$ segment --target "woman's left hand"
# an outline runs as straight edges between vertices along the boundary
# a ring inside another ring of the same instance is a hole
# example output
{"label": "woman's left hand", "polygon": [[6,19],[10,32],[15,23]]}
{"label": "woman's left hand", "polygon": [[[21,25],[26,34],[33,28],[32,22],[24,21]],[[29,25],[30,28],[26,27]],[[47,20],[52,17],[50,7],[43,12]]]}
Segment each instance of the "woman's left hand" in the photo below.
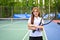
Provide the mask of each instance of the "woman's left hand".
{"label": "woman's left hand", "polygon": [[43,26],[39,26],[37,27],[41,29],[39,30],[43,30],[44,27]]}

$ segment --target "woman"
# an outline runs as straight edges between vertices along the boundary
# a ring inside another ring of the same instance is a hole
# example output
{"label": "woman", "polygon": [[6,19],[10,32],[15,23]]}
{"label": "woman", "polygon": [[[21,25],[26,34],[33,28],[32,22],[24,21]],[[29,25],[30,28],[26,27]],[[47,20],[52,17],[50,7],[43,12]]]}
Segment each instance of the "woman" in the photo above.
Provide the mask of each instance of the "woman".
{"label": "woman", "polygon": [[[30,31],[29,36],[29,40],[43,40],[42,35],[43,26],[40,26],[39,23],[42,22],[43,24],[43,20],[40,20],[43,18],[40,18],[40,11],[38,7],[33,7],[32,12],[32,14],[28,21],[28,28]],[[41,23],[41,25],[42,25],[42,24]],[[39,30],[38,31],[38,29],[39,29]],[[34,30],[35,30],[35,31],[34,32]]]}

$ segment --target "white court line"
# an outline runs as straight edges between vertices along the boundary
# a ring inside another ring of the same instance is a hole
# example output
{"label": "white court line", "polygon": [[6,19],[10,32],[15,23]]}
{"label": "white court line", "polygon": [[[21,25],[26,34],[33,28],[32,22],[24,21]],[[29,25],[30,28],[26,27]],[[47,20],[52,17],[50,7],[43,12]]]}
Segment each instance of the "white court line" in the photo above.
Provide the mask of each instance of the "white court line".
{"label": "white court line", "polygon": [[29,30],[25,35],[22,40],[26,40],[25,39],[27,36],[29,32]]}
{"label": "white court line", "polygon": [[43,30],[46,40],[48,40],[46,33],[43,27]]}

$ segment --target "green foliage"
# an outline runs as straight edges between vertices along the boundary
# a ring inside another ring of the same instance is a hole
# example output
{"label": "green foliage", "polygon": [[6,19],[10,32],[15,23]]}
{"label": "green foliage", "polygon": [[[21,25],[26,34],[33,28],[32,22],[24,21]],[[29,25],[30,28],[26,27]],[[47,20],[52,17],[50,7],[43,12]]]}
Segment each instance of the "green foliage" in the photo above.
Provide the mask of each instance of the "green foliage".
{"label": "green foliage", "polygon": [[[8,14],[9,13],[9,17],[10,17],[11,13],[15,14],[14,13],[31,13],[31,9],[32,9],[32,7],[34,7],[34,6],[39,6],[41,10],[44,11],[45,13],[49,13],[49,2],[50,2],[50,12],[56,12],[57,11],[57,12],[60,12],[60,0],[50,0],[50,1],[49,0],[45,0],[45,4],[43,9],[43,0],[40,0],[40,4],[38,4],[38,0],[20,0],[20,1],[18,0],[15,1],[15,0],[0,0],[0,11],[2,9],[3,11],[2,11],[2,17],[4,15],[5,17],[6,13]],[[10,11],[13,11],[13,12]],[[8,9],[6,10],[6,9]],[[2,7],[1,6],[2,6]],[[7,11],[7,12],[6,12]],[[0,14],[1,14],[1,13]]]}

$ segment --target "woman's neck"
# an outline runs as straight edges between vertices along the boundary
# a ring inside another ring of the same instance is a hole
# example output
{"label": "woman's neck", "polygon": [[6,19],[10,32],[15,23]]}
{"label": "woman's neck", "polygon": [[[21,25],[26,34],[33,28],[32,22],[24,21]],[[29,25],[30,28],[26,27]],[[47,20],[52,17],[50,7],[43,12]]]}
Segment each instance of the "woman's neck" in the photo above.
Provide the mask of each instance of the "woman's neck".
{"label": "woman's neck", "polygon": [[34,16],[37,18],[38,18],[38,16]]}

